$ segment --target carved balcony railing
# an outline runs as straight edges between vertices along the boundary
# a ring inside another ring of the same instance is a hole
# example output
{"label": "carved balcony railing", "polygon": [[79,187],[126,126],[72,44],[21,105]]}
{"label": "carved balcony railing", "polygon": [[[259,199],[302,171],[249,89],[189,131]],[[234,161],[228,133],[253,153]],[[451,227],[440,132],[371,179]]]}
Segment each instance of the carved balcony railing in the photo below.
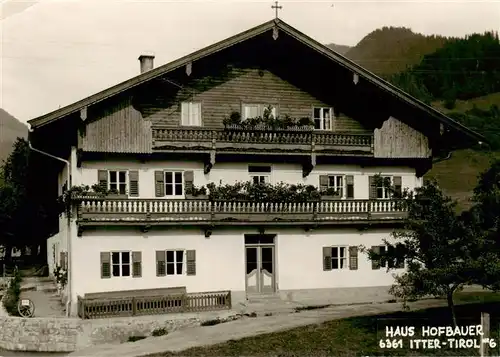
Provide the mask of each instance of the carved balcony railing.
{"label": "carved balcony railing", "polygon": [[288,224],[313,223],[324,224],[329,222],[398,220],[405,217],[406,213],[401,201],[393,200],[335,200],[329,201],[268,203],[244,201],[214,201],[195,199],[181,199],[177,200],[159,199],[132,199],[81,198],[77,199],[78,224],[89,225],[98,222],[105,224],[123,223],[128,224],[139,223],[161,225],[177,224],[181,223],[186,224],[234,225],[251,223],[274,224]]}
{"label": "carved balcony railing", "polygon": [[201,149],[208,150],[226,151],[248,149],[266,151],[277,151],[316,152],[357,152],[361,154],[369,155],[373,153],[373,134],[359,134],[326,132],[307,130],[277,130],[269,131],[258,129],[234,129],[230,128],[222,129],[192,128],[172,128],[155,126],[151,129],[155,149],[184,149],[189,148],[197,150]]}

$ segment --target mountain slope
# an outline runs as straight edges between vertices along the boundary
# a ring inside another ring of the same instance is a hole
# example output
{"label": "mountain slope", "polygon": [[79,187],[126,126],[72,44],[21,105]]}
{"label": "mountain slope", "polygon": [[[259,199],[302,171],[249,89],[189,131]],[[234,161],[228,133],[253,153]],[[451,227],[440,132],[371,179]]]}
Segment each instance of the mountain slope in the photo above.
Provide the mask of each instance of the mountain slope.
{"label": "mountain slope", "polygon": [[24,124],[19,121],[14,117],[4,110],[0,108],[0,164],[6,159],[13,149],[13,145],[18,137],[26,138],[28,134],[28,127]]}
{"label": "mountain slope", "polygon": [[403,71],[409,66],[417,64],[421,61],[424,55],[431,53],[442,47],[448,39],[446,37],[434,35],[430,36],[414,33],[411,29],[403,27],[383,27],[372,32],[363,38],[358,44],[347,51],[345,56],[369,70],[379,75],[384,76],[389,75]]}
{"label": "mountain slope", "polygon": [[327,44],[326,46],[333,50],[342,55],[344,55],[352,48],[351,46],[334,44],[335,43],[330,43],[332,44]]}

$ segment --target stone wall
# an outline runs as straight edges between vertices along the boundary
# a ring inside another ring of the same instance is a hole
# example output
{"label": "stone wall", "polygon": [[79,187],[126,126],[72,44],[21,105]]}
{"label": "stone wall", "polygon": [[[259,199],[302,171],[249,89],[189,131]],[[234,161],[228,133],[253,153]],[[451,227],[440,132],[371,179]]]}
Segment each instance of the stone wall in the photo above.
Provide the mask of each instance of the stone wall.
{"label": "stone wall", "polygon": [[5,316],[0,316],[0,349],[20,351],[67,352],[72,352],[84,348],[102,344],[126,342],[130,336],[150,336],[153,331],[158,328],[164,328],[169,332],[179,329],[198,325],[203,321],[218,318],[224,319],[231,318],[234,312],[226,311],[198,314],[176,314],[123,318],[98,319],[94,320],[83,320],[75,318],[25,318]]}

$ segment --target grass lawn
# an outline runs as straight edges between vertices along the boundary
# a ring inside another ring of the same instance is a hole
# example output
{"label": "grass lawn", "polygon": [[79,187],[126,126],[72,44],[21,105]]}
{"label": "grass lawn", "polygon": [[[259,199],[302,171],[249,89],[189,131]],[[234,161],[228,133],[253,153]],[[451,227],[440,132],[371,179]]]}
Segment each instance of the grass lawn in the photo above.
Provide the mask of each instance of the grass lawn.
{"label": "grass lawn", "polygon": [[[392,350],[380,350],[379,345],[379,338],[385,339],[385,325],[394,324],[401,326],[415,326],[418,331],[421,326],[450,326],[450,318],[447,308],[431,308],[431,309],[382,315],[358,317],[332,321],[318,325],[312,325],[281,332],[260,335],[235,341],[233,340],[212,346],[192,348],[178,353],[169,352],[151,355],[151,357],[182,356],[355,356],[469,356],[478,355],[478,349],[450,349],[446,347],[442,349],[410,350],[408,346],[408,338],[403,338],[406,346],[402,349]],[[479,324],[481,311],[490,313],[491,323],[491,337],[496,339],[498,344],[498,321],[500,305],[500,294],[485,292],[464,292],[456,294],[456,303],[464,303],[456,308],[459,325],[472,325]],[[490,353],[498,354],[498,347]]]}

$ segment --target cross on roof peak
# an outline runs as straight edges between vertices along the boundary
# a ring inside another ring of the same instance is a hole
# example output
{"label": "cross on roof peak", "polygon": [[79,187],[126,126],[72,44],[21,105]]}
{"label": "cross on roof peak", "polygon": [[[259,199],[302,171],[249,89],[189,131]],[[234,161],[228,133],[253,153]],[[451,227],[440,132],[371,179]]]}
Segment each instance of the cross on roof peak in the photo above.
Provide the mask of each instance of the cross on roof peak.
{"label": "cross on roof peak", "polygon": [[271,8],[274,9],[275,9],[275,18],[278,19],[278,11],[283,8],[282,7],[281,4],[279,7],[278,2],[279,1],[275,1],[275,5],[272,5]]}

